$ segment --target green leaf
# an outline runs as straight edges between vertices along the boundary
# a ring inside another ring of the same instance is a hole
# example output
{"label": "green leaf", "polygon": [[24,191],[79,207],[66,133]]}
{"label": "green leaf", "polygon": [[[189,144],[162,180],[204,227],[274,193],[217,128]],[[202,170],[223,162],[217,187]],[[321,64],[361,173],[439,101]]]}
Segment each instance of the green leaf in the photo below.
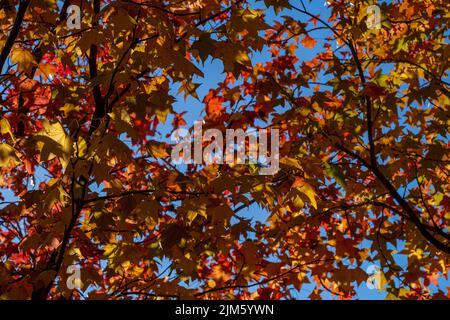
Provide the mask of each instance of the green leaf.
{"label": "green leaf", "polygon": [[326,171],[327,175],[335,179],[335,180],[338,184],[344,188],[346,187],[345,177],[341,171],[338,165],[326,163],[324,163],[325,173]]}

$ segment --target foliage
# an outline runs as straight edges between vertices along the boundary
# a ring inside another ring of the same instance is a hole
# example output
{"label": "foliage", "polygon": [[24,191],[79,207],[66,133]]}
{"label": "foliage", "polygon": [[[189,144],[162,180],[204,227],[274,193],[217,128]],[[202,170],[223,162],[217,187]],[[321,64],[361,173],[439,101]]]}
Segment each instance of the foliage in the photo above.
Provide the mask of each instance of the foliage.
{"label": "foliage", "polygon": [[[450,264],[450,175],[449,110],[450,100],[448,31],[450,4],[447,0],[401,0],[383,4],[381,29],[366,29],[367,8],[373,1],[328,0],[327,18],[312,13],[323,3],[281,0],[248,1],[214,0],[147,1],[143,0],[109,1],[2,0],[0,15],[2,30],[0,37],[1,103],[0,186],[14,194],[16,201],[5,198],[0,213],[0,296],[4,299],[128,299],[132,298],[265,299],[293,298],[306,284],[313,283],[312,300],[328,294],[345,299],[356,297],[355,288],[366,282],[365,263],[379,265],[384,274],[384,288],[389,298],[410,299],[449,298],[444,288],[432,289],[440,277],[447,277]],[[257,175],[251,165],[189,165],[184,170],[170,163],[171,144],[159,133],[163,126],[175,129],[186,124],[184,114],[174,111],[174,102],[187,97],[202,99],[197,93],[207,64],[213,59],[223,63],[223,80],[204,97],[204,127],[224,130],[231,128],[268,127],[280,129],[281,170],[274,176]],[[84,291],[66,288],[68,266],[80,263]],[[68,5],[80,4],[82,15],[81,30],[69,29],[65,22]],[[240,215],[250,204],[260,209],[255,220]],[[278,14],[273,22],[267,15],[274,11]],[[31,184],[39,176],[43,177],[35,187]],[[403,264],[395,256],[404,255]]]}

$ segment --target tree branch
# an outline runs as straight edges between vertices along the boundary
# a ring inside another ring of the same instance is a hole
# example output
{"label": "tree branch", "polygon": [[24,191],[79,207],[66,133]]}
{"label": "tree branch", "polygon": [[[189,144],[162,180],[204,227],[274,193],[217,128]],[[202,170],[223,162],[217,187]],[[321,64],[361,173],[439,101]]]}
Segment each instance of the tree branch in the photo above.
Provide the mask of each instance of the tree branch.
{"label": "tree branch", "polygon": [[0,72],[2,72],[5,63],[9,55],[15,41],[19,33],[22,22],[27,9],[30,3],[30,0],[25,0],[22,2],[20,2],[17,14],[11,31],[7,39],[4,47],[0,55]]}

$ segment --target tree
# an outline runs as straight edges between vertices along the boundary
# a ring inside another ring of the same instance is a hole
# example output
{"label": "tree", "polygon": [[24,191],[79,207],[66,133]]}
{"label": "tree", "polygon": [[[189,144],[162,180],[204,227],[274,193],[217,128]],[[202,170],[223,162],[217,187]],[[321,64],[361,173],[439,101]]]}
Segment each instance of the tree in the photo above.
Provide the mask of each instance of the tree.
{"label": "tree", "polygon": [[[326,13],[317,15],[317,5],[301,1],[271,0],[100,1],[5,0],[0,11],[3,32],[0,39],[1,103],[0,186],[15,196],[4,198],[0,212],[0,297],[7,299],[107,299],[198,298],[276,299],[291,298],[307,283],[315,283],[310,299],[320,299],[326,292],[345,300],[356,296],[355,288],[366,281],[365,264],[378,265],[383,273],[379,280],[389,298],[418,299],[450,297],[436,281],[446,276],[450,265],[450,191],[449,110],[450,100],[448,32],[450,2],[442,0],[403,0],[380,5],[380,28],[367,28],[372,1],[327,1]],[[190,96],[201,100],[205,109],[204,127],[222,130],[266,127],[280,130],[280,170],[274,175],[258,175],[257,165],[190,164],[183,169],[172,164],[170,155],[173,144],[160,134],[162,126],[174,130],[186,125],[184,114],[174,111],[173,102]],[[225,78],[202,99],[196,94],[207,64],[212,58],[221,61]],[[67,27],[67,9],[74,4],[80,6],[81,30]],[[73,265],[79,265],[83,290],[67,286]],[[243,208],[255,205],[266,220],[242,217]]]}

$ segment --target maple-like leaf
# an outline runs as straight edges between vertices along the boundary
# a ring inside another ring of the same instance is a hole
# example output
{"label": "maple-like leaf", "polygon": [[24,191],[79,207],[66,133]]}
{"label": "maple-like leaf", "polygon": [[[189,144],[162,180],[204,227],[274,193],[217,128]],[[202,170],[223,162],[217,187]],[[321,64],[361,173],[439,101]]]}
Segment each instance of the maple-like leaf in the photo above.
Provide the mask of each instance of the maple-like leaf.
{"label": "maple-like leaf", "polygon": [[[66,9],[81,2],[1,0],[0,71],[0,299],[236,299],[292,299],[307,286],[309,298],[358,299],[367,280],[388,299],[442,299],[450,297],[443,280],[450,269],[450,176],[449,108],[450,102],[448,33],[448,1],[389,1],[379,4],[379,17],[368,14],[376,9],[374,1],[329,1],[318,11],[316,2],[285,0],[237,1],[82,1],[80,27],[72,28]],[[231,161],[196,162],[213,143],[197,143],[195,122],[217,133],[246,132],[244,142],[234,149],[246,152],[240,164]],[[181,145],[187,158],[184,164],[175,164],[170,153]],[[268,167],[269,158],[279,166],[271,175],[259,174]],[[182,143],[170,140],[172,133],[187,132]]]}

